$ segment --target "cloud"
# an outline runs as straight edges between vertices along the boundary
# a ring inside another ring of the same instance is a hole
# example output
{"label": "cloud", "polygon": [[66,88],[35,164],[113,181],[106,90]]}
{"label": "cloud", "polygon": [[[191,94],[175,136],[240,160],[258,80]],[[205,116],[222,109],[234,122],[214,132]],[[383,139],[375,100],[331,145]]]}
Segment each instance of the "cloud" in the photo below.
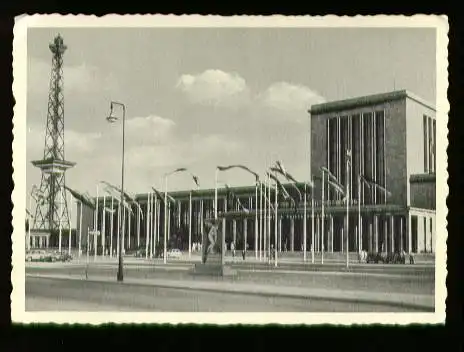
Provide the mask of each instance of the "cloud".
{"label": "cloud", "polygon": [[258,96],[260,103],[267,107],[280,110],[289,111],[301,111],[305,112],[314,104],[322,103],[326,100],[315,91],[303,85],[296,85],[285,82],[277,82],[268,87],[265,91]]}
{"label": "cloud", "polygon": [[[102,135],[101,133],[82,132],[66,129],[65,132],[65,153],[67,154],[71,151],[72,154],[79,153],[87,154],[95,150],[100,142]],[[45,144],[45,127],[41,128],[37,126],[29,126],[27,133],[27,151],[33,153],[36,155],[43,155]]]}
{"label": "cloud", "polygon": [[247,101],[249,91],[245,79],[235,73],[229,73],[216,69],[210,69],[196,75],[188,74],[181,75],[176,87],[184,93],[192,103],[210,106],[227,106],[232,107],[242,104]]}
{"label": "cloud", "polygon": [[[98,68],[94,66],[83,63],[79,65],[67,65],[65,60],[63,68],[64,91],[66,96],[74,93],[78,93],[86,95],[92,95],[97,92],[101,93],[103,91],[113,90],[118,86],[118,82],[113,74],[107,74]],[[51,71],[51,60],[48,62],[34,58],[30,58],[28,62],[28,90],[32,93],[39,93],[43,95],[48,95]]]}
{"label": "cloud", "polygon": [[151,144],[151,145],[163,143],[170,139],[175,126],[175,122],[169,119],[154,115],[150,115],[145,117],[138,117],[127,120],[127,126],[126,126],[128,135],[136,136],[132,140],[136,141],[137,144]]}

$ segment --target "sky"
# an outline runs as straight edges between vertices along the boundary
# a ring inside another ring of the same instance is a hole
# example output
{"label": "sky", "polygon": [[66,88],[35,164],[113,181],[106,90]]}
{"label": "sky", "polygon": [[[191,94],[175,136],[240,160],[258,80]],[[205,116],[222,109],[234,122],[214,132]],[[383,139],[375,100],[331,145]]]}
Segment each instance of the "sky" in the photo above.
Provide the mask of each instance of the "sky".
{"label": "sky", "polygon": [[[68,187],[95,195],[98,182],[104,180],[117,185],[121,183],[122,126],[120,122],[109,124],[106,120],[112,99],[126,104],[126,150],[125,187],[130,194],[148,192],[152,186],[164,191],[163,174],[183,166],[198,177],[202,188],[213,188],[216,165],[243,164],[261,174],[276,160],[281,160],[289,172],[297,179],[309,179],[309,118],[307,111],[312,104],[402,89],[407,89],[434,104],[436,100],[436,38],[434,29],[348,28],[131,28],[33,28],[28,31],[27,162],[27,189],[40,184],[40,170],[33,167],[29,161],[43,158],[49,86],[52,57],[48,45],[59,32],[68,48],[64,55],[65,159],[78,163],[65,174]],[[220,174],[220,181],[232,186],[253,185],[254,178],[239,169]],[[185,173],[169,177],[169,190],[191,189],[194,185],[191,177]]]}

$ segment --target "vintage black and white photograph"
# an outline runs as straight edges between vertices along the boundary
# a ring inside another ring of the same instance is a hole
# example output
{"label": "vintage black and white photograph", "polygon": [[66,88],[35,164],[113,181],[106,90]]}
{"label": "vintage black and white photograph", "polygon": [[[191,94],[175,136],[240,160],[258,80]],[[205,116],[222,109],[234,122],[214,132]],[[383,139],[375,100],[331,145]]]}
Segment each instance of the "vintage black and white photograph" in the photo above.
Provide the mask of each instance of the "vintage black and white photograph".
{"label": "vintage black and white photograph", "polygon": [[14,180],[12,306],[14,322],[144,322],[169,321],[170,313],[185,313],[185,321],[198,323],[218,320],[232,312],[235,322],[386,323],[444,321],[446,292],[446,175],[447,120],[447,18],[438,16],[330,18],[293,17],[113,16],[104,17],[35,15],[17,18],[14,42]]}

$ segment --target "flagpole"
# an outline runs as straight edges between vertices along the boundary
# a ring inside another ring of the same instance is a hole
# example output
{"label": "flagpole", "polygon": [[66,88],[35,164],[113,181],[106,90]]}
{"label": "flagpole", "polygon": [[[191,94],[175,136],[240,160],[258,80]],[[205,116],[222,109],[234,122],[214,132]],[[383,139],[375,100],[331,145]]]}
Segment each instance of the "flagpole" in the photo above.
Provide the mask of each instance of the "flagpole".
{"label": "flagpole", "polygon": [[261,245],[262,247],[262,239],[263,227],[262,223],[263,223],[262,219],[263,215],[262,207],[263,199],[262,184],[260,181],[259,185],[260,189],[259,209],[259,237],[258,249],[259,255],[259,260],[263,259],[262,258]]}
{"label": "flagpole", "polygon": [[[311,200],[311,215],[312,223],[311,221],[312,231],[311,235],[312,239],[311,248],[312,264],[314,264],[315,260],[314,256],[315,248],[314,241],[315,241],[314,222],[314,215],[315,217],[314,210],[314,198],[312,195]],[[312,183],[314,186],[314,175],[312,178]]]}
{"label": "flagpole", "polygon": [[114,221],[114,198],[112,194],[111,199],[111,208],[112,210],[110,224],[111,228],[110,235],[110,258],[112,258],[113,254],[113,243]]}
{"label": "flagpole", "polygon": [[106,227],[106,194],[104,197],[102,213],[102,235],[101,233],[102,239],[102,245],[103,249],[102,251],[102,255],[105,256],[105,247]]}
{"label": "flagpole", "polygon": [[361,175],[358,175],[358,253],[361,253],[362,248],[362,244],[361,225]]}
{"label": "flagpole", "polygon": [[146,225],[145,252],[145,258],[148,259],[149,243],[149,210],[150,204],[151,190],[148,194],[147,198],[146,217]]}
{"label": "flagpole", "polygon": [[[69,225],[68,242],[68,253],[69,257],[71,254],[71,250],[72,232],[71,220],[72,214],[72,195],[70,195],[70,199],[69,204],[70,202],[69,214],[68,219],[69,217]],[[30,225],[29,228],[30,230]]]}
{"label": "flagpole", "polygon": [[[131,247],[131,227],[132,208],[132,204],[130,204],[130,209],[131,211],[128,211],[128,241],[127,246],[129,250]],[[129,206],[129,203],[128,204]]]}
{"label": "flagpole", "polygon": [[168,240],[170,240],[170,236],[171,222],[171,203],[169,203],[168,206]]}
{"label": "flagpole", "polygon": [[62,224],[63,208],[62,203],[63,205],[63,191],[64,190],[60,189],[60,213],[59,230],[59,252],[61,253],[62,235]]}
{"label": "flagpole", "polygon": [[322,220],[321,227],[321,264],[325,263],[324,262],[324,247],[325,227],[325,200],[325,172],[323,168],[322,173],[322,217],[321,222]]}
{"label": "flagpole", "polygon": [[156,195],[154,193],[150,192],[150,196],[149,203],[150,201],[149,207],[149,211],[147,220],[148,222],[148,243],[149,251],[148,249],[149,257],[150,258],[154,257],[153,256],[153,206],[153,199]]}
{"label": "flagpole", "polygon": [[264,224],[263,229],[264,229],[263,236],[263,241],[262,245],[263,253],[263,260],[267,259],[266,258],[267,251],[266,250],[267,226],[267,195],[268,191],[267,182],[267,177],[265,177],[264,192],[264,221],[263,219]]}
{"label": "flagpole", "polygon": [[278,265],[277,243],[278,239],[278,184],[279,183],[275,182],[275,224],[274,229],[275,233],[274,236],[274,240],[275,244],[274,245],[275,267],[279,266]]}
{"label": "flagpole", "polygon": [[79,236],[78,253],[78,257],[81,257],[81,249],[82,231],[82,224],[83,208],[83,204],[81,200],[80,203],[80,211],[79,228]]}
{"label": "flagpole", "polygon": [[189,236],[188,247],[189,259],[191,259],[192,241],[192,191],[190,191],[189,196]]}
{"label": "flagpole", "polygon": [[214,212],[215,222],[217,222],[217,216],[218,198],[218,191],[217,187],[218,179],[218,174],[219,170],[220,169],[216,168],[215,173],[215,190],[214,207]]}
{"label": "flagpole", "polygon": [[167,194],[168,182],[167,175],[165,175],[165,197],[164,201],[165,205],[164,214],[164,242],[163,257],[163,261],[165,265],[167,262],[167,239],[168,225],[167,221],[168,216],[167,211],[168,213],[167,198]]}
{"label": "flagpole", "polygon": [[346,266],[348,269],[349,265],[349,169],[349,163],[348,158],[347,156],[346,167],[346,236]]}
{"label": "flagpole", "polygon": [[[258,180],[255,185],[255,207],[254,205],[255,211],[255,232],[254,230],[255,236],[255,258],[257,261],[258,257]],[[246,249],[246,244],[245,247]]]}
{"label": "flagpole", "polygon": [[306,201],[307,193],[307,186],[305,181],[304,188],[304,213],[303,232],[303,259],[305,263],[307,258],[306,259],[307,243],[306,245],[307,239],[307,199]]}
{"label": "flagpole", "polygon": [[119,258],[120,252],[120,233],[121,215],[121,203],[119,203],[118,206],[118,211],[117,228],[117,255]]}
{"label": "flagpole", "polygon": [[268,173],[268,188],[269,186],[268,195],[268,214],[267,212],[268,217],[267,222],[268,220],[267,240],[267,248],[266,248],[268,256],[268,262],[270,265],[270,260],[271,260],[270,256],[270,252],[271,232],[271,186],[270,177]]}
{"label": "flagpole", "polygon": [[97,244],[98,236],[97,238],[98,224],[98,212],[99,198],[98,200],[99,194],[99,188],[97,183],[96,190],[96,204],[95,215],[94,240],[94,260],[96,260],[97,254]]}
{"label": "flagpole", "polygon": [[157,195],[153,193],[151,201],[150,222],[150,242],[152,257],[156,256],[155,255],[155,226],[156,218],[155,213],[156,209]]}
{"label": "flagpole", "polygon": [[140,245],[140,220],[141,211],[140,207],[138,207],[137,218],[137,249],[139,249]]}
{"label": "flagpole", "polygon": [[157,230],[157,242],[159,245],[160,229],[160,212],[161,198],[158,199],[156,214],[157,214],[157,224],[156,222]]}

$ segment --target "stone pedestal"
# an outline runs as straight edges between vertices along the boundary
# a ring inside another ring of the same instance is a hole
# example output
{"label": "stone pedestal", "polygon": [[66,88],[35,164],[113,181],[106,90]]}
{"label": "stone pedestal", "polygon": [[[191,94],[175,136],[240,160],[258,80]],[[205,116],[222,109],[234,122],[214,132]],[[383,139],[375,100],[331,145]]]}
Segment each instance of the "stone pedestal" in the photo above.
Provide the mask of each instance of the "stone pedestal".
{"label": "stone pedestal", "polygon": [[203,232],[202,241],[202,246],[203,250],[202,257],[202,263],[197,263],[191,271],[191,274],[196,275],[221,276],[222,277],[235,275],[236,273],[231,267],[225,264],[225,248],[224,233],[219,230],[220,219],[218,220],[211,220],[207,225],[210,229]]}

